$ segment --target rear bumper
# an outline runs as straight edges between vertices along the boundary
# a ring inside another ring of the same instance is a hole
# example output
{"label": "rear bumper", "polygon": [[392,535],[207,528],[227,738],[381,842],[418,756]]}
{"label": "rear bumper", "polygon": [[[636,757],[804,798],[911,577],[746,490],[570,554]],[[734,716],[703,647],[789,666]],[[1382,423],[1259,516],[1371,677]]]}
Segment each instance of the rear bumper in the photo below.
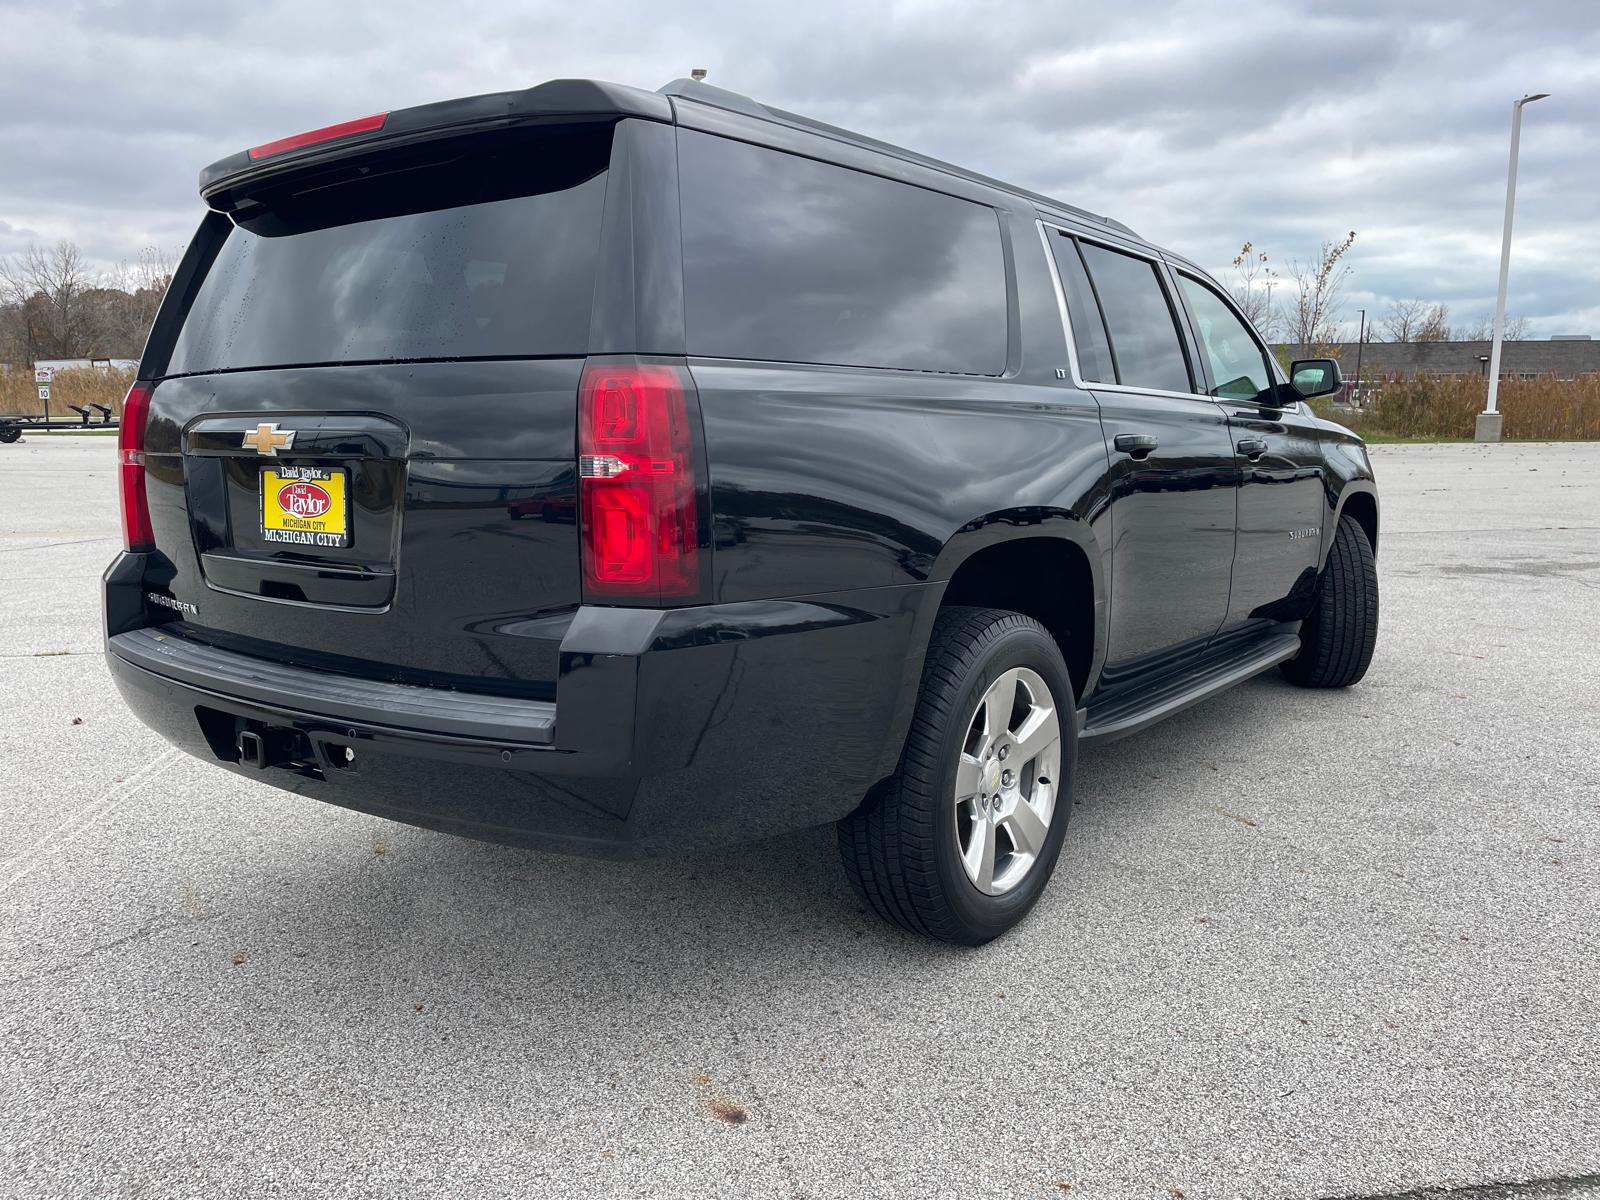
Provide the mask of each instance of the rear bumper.
{"label": "rear bumper", "polygon": [[[893,769],[919,675],[926,589],[920,586],[673,610],[580,608],[562,643],[557,697],[554,703],[389,683],[291,666],[207,645],[202,632],[179,622],[117,629],[114,564],[107,577],[107,666],[134,713],[174,744],[225,769],[324,801],[451,833],[572,853],[625,858],[766,835],[836,820],[856,808],[872,784]],[[235,736],[242,729],[294,731],[302,751],[291,762],[261,770],[239,764]]]}

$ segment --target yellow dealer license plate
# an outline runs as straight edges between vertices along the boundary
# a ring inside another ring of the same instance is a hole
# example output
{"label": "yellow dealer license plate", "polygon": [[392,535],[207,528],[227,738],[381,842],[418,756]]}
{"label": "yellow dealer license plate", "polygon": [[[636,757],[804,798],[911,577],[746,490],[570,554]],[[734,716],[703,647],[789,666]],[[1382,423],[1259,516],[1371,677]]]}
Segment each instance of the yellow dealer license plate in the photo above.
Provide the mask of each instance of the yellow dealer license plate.
{"label": "yellow dealer license plate", "polygon": [[348,498],[345,469],[286,466],[264,467],[261,476],[262,535],[265,541],[319,547],[347,547],[349,543],[348,520]]}

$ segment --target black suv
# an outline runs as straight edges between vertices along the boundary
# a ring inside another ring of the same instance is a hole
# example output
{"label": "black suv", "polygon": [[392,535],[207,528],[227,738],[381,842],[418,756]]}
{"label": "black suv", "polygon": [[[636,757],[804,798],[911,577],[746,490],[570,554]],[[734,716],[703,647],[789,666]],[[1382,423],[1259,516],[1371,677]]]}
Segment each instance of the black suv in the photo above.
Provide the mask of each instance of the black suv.
{"label": "black suv", "polygon": [[1377,492],[1361,440],[1313,416],[1303,400],[1340,387],[1331,361],[1298,362],[1286,376],[1222,290],[1199,269],[1107,218],[702,84],[681,80],[657,92],[570,80],[373,116],[237,153],[201,173],[206,215],[179,268],[126,403],[119,460],[126,548],[105,574],[108,663],[138,716],[191,754],[310,797],[442,831],[569,852],[630,857],[837,822],[845,869],[860,897],[888,920],[942,939],[980,944],[1015,924],[1039,897],[1062,844],[1078,747],[1123,736],[1269,667],[1308,687],[1348,686],[1365,673],[1376,635]]}

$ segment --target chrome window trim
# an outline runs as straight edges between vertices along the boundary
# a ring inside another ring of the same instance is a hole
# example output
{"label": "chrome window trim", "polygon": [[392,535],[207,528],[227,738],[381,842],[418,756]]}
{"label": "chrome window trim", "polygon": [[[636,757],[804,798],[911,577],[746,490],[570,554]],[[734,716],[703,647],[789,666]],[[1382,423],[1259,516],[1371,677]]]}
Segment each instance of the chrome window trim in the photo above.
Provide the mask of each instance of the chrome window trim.
{"label": "chrome window trim", "polygon": [[[1217,404],[1217,399],[1202,392],[1180,392],[1110,383],[1085,381],[1080,374],[1076,344],[1062,282],[1050,238],[1052,230],[1147,262],[1159,272],[1164,263],[1160,258],[1088,237],[1069,227],[1038,219],[1037,224],[1058,305],[1058,311],[1067,345],[1072,382],[1081,390],[1104,390],[1122,394],[1158,396]],[[1175,326],[1175,332],[1181,335],[1181,331]]]}

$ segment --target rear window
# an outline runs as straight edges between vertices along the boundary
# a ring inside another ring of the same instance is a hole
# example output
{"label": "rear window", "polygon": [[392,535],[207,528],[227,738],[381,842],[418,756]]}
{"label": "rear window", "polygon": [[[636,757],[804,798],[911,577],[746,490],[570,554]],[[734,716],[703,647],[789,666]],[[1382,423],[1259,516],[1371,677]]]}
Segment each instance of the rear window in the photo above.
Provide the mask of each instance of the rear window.
{"label": "rear window", "polygon": [[679,131],[686,335],[690,355],[872,367],[982,375],[1002,374],[1007,356],[1007,292],[998,214],[987,206],[841,167],[691,131]]}
{"label": "rear window", "polygon": [[190,309],[167,368],[173,374],[284,365],[397,360],[586,354],[611,136],[611,126],[535,130],[345,163],[313,177],[287,182],[236,202],[235,221]]}

